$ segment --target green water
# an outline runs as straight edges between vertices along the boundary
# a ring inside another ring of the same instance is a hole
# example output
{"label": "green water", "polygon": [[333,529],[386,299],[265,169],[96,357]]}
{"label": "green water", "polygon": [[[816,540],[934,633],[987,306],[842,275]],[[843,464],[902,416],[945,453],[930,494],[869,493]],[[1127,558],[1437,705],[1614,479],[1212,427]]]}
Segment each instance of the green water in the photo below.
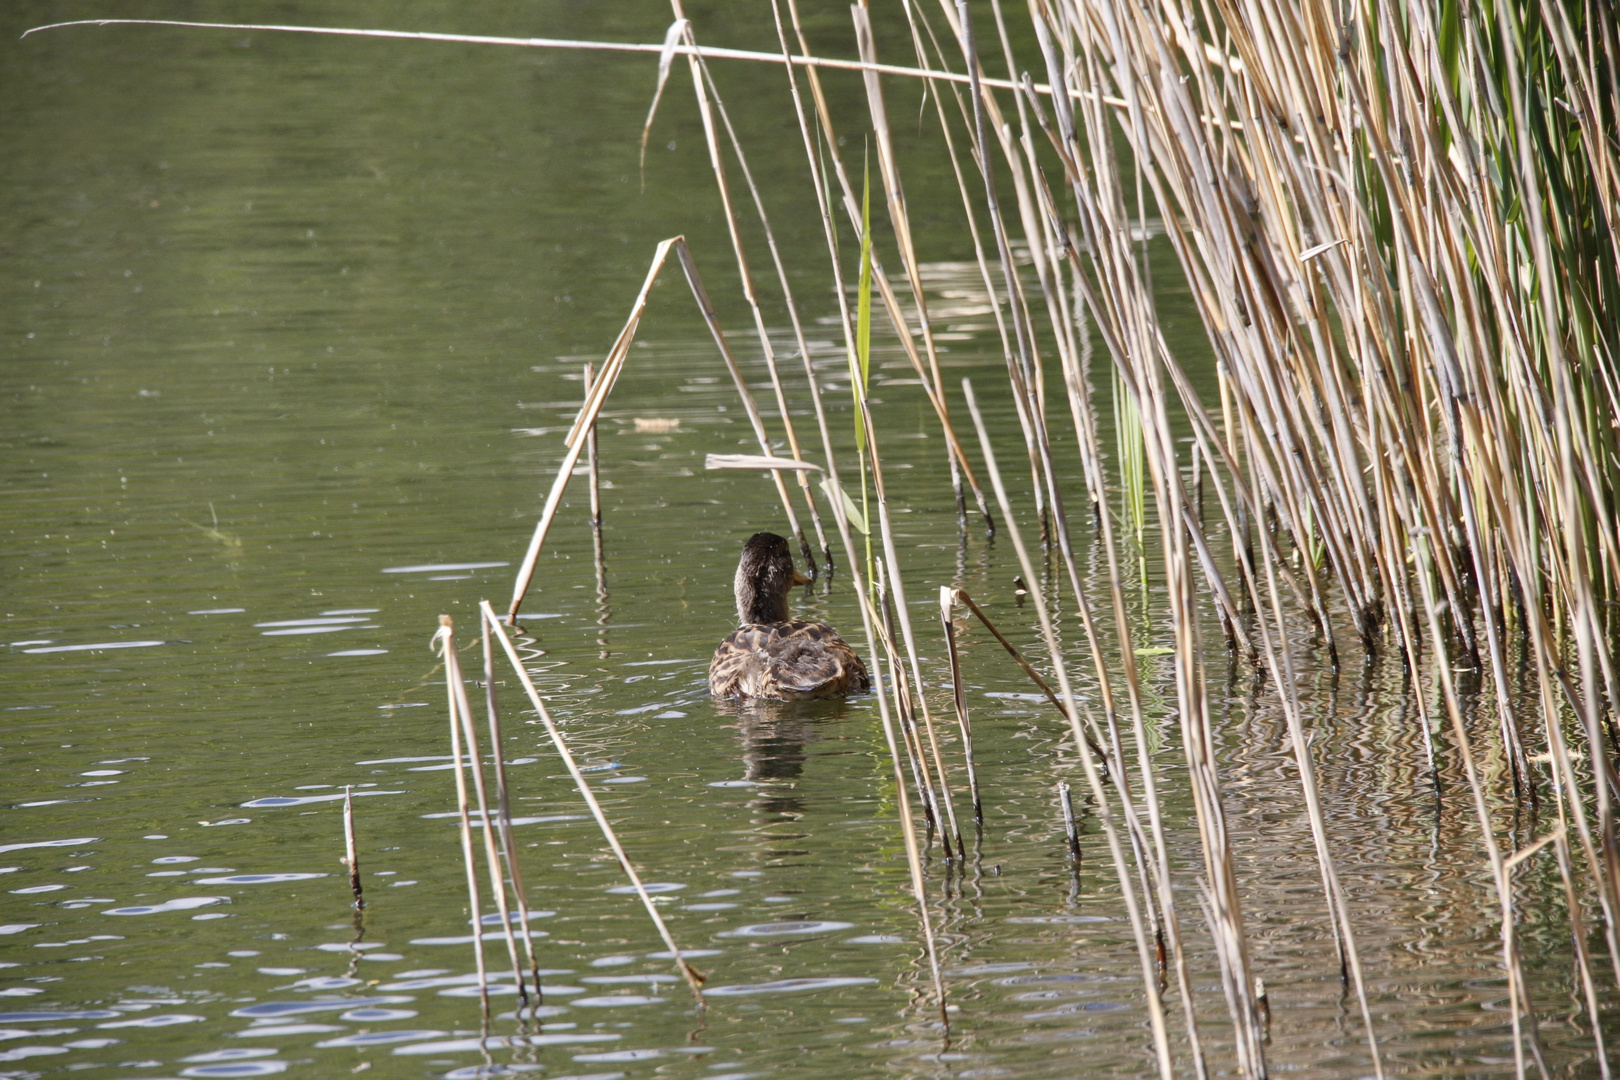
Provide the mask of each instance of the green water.
{"label": "green water", "polygon": [[[132,27],[17,34],[68,14],[59,5],[12,3],[0,19],[0,596],[5,620],[0,672],[0,1077],[472,1076],[484,1065],[439,662],[428,646],[442,612],[470,636],[480,598],[503,606],[581,395],[580,366],[606,354],[661,238],[686,233],[729,328],[747,326],[685,72],[677,65],[640,180],[636,146],[655,78],[654,58]],[[534,675],[678,941],[710,977],[707,1009],[697,1010],[516,687],[500,676],[519,834],[548,1002],[534,1046],[491,1048],[492,1067],[554,1077],[1153,1075],[1140,972],[1104,843],[1088,832],[1082,872],[1071,875],[1053,786],[1083,780],[1064,726],[981,631],[963,642],[986,813],[981,843],[965,868],[930,850],[929,884],[953,1006],[951,1039],[942,1038],[908,892],[891,775],[873,699],[754,710],[714,703],[703,686],[708,654],[732,626],[731,577],[743,538],[783,524],[771,485],[752,474],[704,471],[704,454],[757,449],[684,284],[661,284],[601,427],[608,596],[598,596],[582,488],[570,493],[527,605]],[[1399,670],[1356,660],[1335,680],[1319,669],[1307,690],[1326,798],[1391,1071],[1448,1077],[1512,1073],[1495,920],[1472,811],[1453,786],[1437,807]],[[1274,1069],[1348,1080],[1371,1072],[1353,998],[1343,995],[1282,719],[1266,692],[1237,677],[1218,700],[1227,796],[1256,968],[1271,992]],[[1037,655],[1032,612],[1015,604],[1011,545],[958,534],[939,432],[907,366],[889,345],[878,355],[875,407],[931,700],[946,714],[936,587],[960,583]],[[831,288],[780,72],[734,64],[716,69],[775,215],[841,446],[852,442]],[[912,121],[897,125],[951,376],[973,375],[1009,462],[1019,447],[1000,358],[981,311],[948,169]],[[660,5],[190,4],[184,16],[658,42],[669,17]],[[1158,659],[1147,685],[1202,1032],[1214,1064],[1231,1060],[1218,970],[1197,909],[1198,842],[1181,776],[1170,669]],[[1571,977],[1567,926],[1523,926],[1549,1061],[1560,1075],[1597,1075]],[[768,8],[689,7],[705,42],[773,48]],[[357,943],[336,794],[353,784],[366,907]],[[794,605],[859,635],[846,575]],[[1194,313],[1168,288],[1165,320],[1192,366],[1202,356]],[[837,4],[810,14],[821,47],[847,51],[847,16]],[[828,91],[859,145],[859,82],[831,76]],[[1139,645],[1168,644],[1151,591],[1139,603]],[[1555,910],[1560,885],[1529,872],[1526,911]],[[494,999],[497,1034],[516,1034],[509,973]],[[1106,566],[1088,545],[1083,568],[1101,600]],[[909,56],[893,11],[883,12],[887,46]],[[918,100],[894,87],[891,111],[914,117]],[[764,370],[744,337],[738,348],[756,385]]]}

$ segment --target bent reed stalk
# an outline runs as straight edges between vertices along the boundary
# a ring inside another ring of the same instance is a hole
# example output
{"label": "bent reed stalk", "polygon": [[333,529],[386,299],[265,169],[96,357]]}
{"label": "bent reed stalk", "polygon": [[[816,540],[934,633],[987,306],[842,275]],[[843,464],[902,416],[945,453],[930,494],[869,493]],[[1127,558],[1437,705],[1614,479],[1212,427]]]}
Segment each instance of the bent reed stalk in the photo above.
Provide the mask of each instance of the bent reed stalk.
{"label": "bent reed stalk", "polygon": [[[1341,974],[1356,996],[1372,1072],[1383,1073],[1348,890],[1341,879],[1316,773],[1339,765],[1311,743],[1320,717],[1299,692],[1304,670],[1339,671],[1352,647],[1402,666],[1426,783],[1444,801],[1443,774],[1462,776],[1497,906],[1515,1071],[1546,1067],[1517,932],[1528,895],[1517,877],[1535,858],[1556,858],[1578,990],[1603,1077],[1610,1077],[1597,985],[1620,985],[1620,839],[1617,835],[1620,553],[1620,159],[1620,35],[1613,6],[1598,0],[1471,4],[1458,0],[1159,0],[1028,0],[1029,57],[1016,56],[1002,5],[903,3],[917,67],[887,64],[866,2],[853,9],[852,61],[813,56],[794,0],[772,0],[779,54],[702,47],[682,14],[663,46],[272,26],[239,28],[657,54],[687,56],[739,272],[784,425],[790,413],[724,175],[722,127],[763,224],[818,418],[829,504],[854,580],[941,1017],[945,1001],[901,748],[929,824],[954,815],[922,678],[876,441],[859,471],[877,490],[876,550],[859,553],[801,323],[758,192],[710,67],[722,60],[779,63],[787,76],[852,370],[863,345],[856,308],[880,301],[942,431],[964,526],[968,490],[992,530],[991,506],[953,429],[883,89],[899,79],[930,92],[998,332],[1032,483],[1035,522],[1060,555],[1097,688],[1097,713],[1075,694],[1044,593],[980,422],[985,467],[1031,594],[1059,689],[1043,687],[1068,720],[1132,923],[1160,1076],[1176,1072],[1162,995],[1174,967],[1192,1072],[1208,1076],[1172,885],[1177,876],[1163,821],[1130,609],[1146,578],[1166,584],[1177,707],[1203,862],[1200,895],[1231,1021],[1236,1072],[1264,1077],[1272,1006],[1249,957],[1232,836],[1225,820],[1203,624],[1217,618],[1233,665],[1246,664],[1284,717]],[[661,244],[643,289],[583,405],[515,587],[507,621],[514,619],[584,438],[624,365],[652,284],[673,246],[745,406],[762,454],[773,458],[768,434],[683,243]],[[858,72],[880,176],[886,235],[878,239],[843,161],[823,76]],[[1213,351],[1214,400],[1207,401],[1164,335],[1153,284],[1184,279]],[[1062,498],[1075,461],[1084,483],[1102,569],[1102,606],[1084,587]],[[1125,477],[1105,474],[1090,362],[1095,341],[1109,358]],[[835,217],[841,204],[872,286],[854,304]],[[1481,676],[1489,688],[1490,730],[1470,724],[1455,668]],[[1073,441],[1049,428],[1046,371],[1055,358]],[[1520,837],[1517,810],[1547,801],[1558,821],[1543,836]],[[977,43],[992,23],[1007,78],[988,74]],[[912,301],[905,311],[876,248],[896,256]],[[1205,492],[1213,493],[1230,552],[1205,533]],[[806,468],[794,470],[830,565]],[[1175,266],[1149,265],[1150,237],[1160,230]],[[1127,489],[1124,538],[1108,497],[1115,480]],[[1595,910],[1608,966],[1579,931]],[[859,386],[853,410],[870,436],[878,420]],[[790,524],[803,544],[780,468],[772,472]],[[1314,640],[1288,632],[1303,617]]]}

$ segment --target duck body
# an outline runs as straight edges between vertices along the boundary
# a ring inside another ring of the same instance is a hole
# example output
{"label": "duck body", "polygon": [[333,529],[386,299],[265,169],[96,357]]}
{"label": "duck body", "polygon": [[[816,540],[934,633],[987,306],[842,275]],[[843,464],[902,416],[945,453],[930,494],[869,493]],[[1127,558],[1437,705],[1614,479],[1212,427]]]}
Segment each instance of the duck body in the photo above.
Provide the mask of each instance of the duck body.
{"label": "duck body", "polygon": [[829,624],[814,621],[792,620],[744,625],[727,637],[715,652],[709,671],[709,687],[715,696],[794,700],[824,698],[868,691],[870,684],[869,674],[857,654]]}
{"label": "duck body", "polygon": [[752,536],[745,546],[735,579],[738,616],[743,624],[720,644],[711,662],[708,683],[712,694],[723,697],[798,700],[835,697],[870,689],[869,673],[855,652],[828,623],[788,619],[786,596],[793,586],[807,581],[794,568],[786,539],[766,532]]}

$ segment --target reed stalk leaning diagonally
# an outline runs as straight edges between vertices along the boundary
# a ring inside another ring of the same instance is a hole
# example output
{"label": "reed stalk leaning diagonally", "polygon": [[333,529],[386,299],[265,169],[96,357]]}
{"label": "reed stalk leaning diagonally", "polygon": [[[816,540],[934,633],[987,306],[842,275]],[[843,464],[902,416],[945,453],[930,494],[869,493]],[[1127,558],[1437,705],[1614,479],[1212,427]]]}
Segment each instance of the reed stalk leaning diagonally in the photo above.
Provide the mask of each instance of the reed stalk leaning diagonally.
{"label": "reed stalk leaning diagonally", "polygon": [[[489,1018],[488,989],[483,960],[483,915],[477,887],[476,859],[473,853],[471,814],[477,814],[482,835],[489,885],[497,912],[522,1007],[529,1007],[528,990],[517,951],[507,890],[508,877],[516,888],[522,874],[510,874],[503,866],[495,838],[497,813],[504,819],[506,807],[492,808],[487,794],[482,761],[451,618],[442,614],[433,645],[442,652],[450,706],[452,765],[455,772],[464,858],[466,865],[474,947],[486,1036]],[[532,966],[536,966],[523,893],[517,892],[516,900],[524,913],[522,926]],[[477,811],[469,809],[466,776],[470,772],[477,800]],[[516,854],[508,841],[509,825],[502,828],[508,862],[515,864]],[[465,769],[462,755],[464,744],[466,752]]]}
{"label": "reed stalk leaning diagonally", "polygon": [[540,696],[519,655],[488,601],[482,601],[480,606],[482,622],[499,642],[543,724],[553,744],[613,853],[644,906],[666,946],[679,972],[688,984],[701,1006],[703,1002],[701,987],[706,977],[690,965],[675,942],[601,807]]}

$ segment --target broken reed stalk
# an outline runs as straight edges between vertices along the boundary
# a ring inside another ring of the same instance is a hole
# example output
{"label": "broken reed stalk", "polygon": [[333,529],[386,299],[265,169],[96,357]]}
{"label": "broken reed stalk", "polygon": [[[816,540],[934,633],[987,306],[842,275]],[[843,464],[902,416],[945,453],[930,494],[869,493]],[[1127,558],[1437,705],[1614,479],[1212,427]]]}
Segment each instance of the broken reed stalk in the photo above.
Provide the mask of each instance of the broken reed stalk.
{"label": "broken reed stalk", "polygon": [[706,977],[688,963],[668,929],[574,758],[539,694],[527,670],[487,599],[480,604],[484,624],[498,639],[525,691],[545,727],[550,738],[620,865],[639,897],[676,964],[678,970],[691,989],[700,1006],[705,1003],[700,988]]}
{"label": "broken reed stalk", "polygon": [[940,610],[952,683],[953,701],[963,745],[965,765],[968,777],[975,822],[982,830],[983,812],[974,756],[970,722],[952,616],[955,590],[945,586],[940,586]]}
{"label": "broken reed stalk", "polygon": [[441,614],[441,624],[433,639],[432,647],[443,655],[446,680],[452,761],[456,784],[458,817],[471,921],[473,929],[472,939],[481,1005],[481,1031],[484,1038],[489,1036],[491,1018],[489,1005],[488,982],[483,948],[482,907],[479,892],[477,864],[473,844],[462,745],[460,709],[456,687],[460,672],[451,657],[453,653],[452,627],[450,617]]}
{"label": "broken reed stalk", "polygon": [[[494,812],[487,796],[482,755],[453,632],[453,623],[448,615],[441,615],[441,632],[447,678],[451,678],[459,716],[461,735],[466,745],[468,770],[472,776],[478,807],[487,874],[522,1007],[528,1007],[528,993],[516,944],[506,886],[506,879],[495,839]],[[473,917],[475,941],[482,951],[483,914],[475,910]],[[519,894],[519,908],[525,907],[525,899]]]}
{"label": "broken reed stalk", "polygon": [[355,834],[351,785],[345,785],[344,794],[343,820],[346,856],[344,861],[348,868],[354,908],[358,911],[364,908]]}
{"label": "broken reed stalk", "polygon": [[545,1004],[528,905],[528,894],[520,868],[519,849],[513,829],[501,726],[497,705],[494,655],[488,621],[480,618],[486,706],[493,770],[497,787],[497,808],[502,853],[516,904],[520,927],[530,968],[536,1008]]}
{"label": "broken reed stalk", "polygon": [[[948,601],[965,606],[992,635],[1050,702],[1067,719],[1074,720],[1069,711],[1052,688],[1013,644],[1006,637],[966,591],[960,588],[941,587],[941,605],[944,610]],[[1096,742],[1089,733],[1084,733],[1085,744],[1095,755],[1105,777],[1109,775],[1109,756]]]}
{"label": "broken reed stalk", "polygon": [[[605,557],[600,489],[598,429],[594,419],[587,428],[587,453],[589,484],[590,512],[597,591],[599,599],[606,596]],[[582,374],[583,397],[588,400],[595,380],[594,364],[585,363]]]}
{"label": "broken reed stalk", "polygon": [[[863,79],[890,224],[910,289],[927,365],[927,374],[914,362],[919,376],[932,391],[931,397],[943,426],[950,431],[951,426],[935,340],[914,243],[902,185],[891,139],[881,81],[875,72],[867,71]],[[870,64],[875,62],[875,51],[868,7],[862,5],[851,6],[858,49],[863,60]],[[947,454],[960,511],[966,508],[961,487],[963,471],[971,475],[971,469],[963,469],[957,455]],[[915,354],[909,325],[902,321],[897,325],[909,354]],[[869,218],[863,213],[863,230],[869,226]],[[976,488],[975,494],[983,508],[983,498]]]}
{"label": "broken reed stalk", "polygon": [[1077,821],[1073,806],[1070,785],[1066,782],[1060,782],[1057,787],[1063,818],[1068,849],[1072,863],[1078,868],[1082,860]]}
{"label": "broken reed stalk", "polygon": [[[604,361],[600,375],[591,386],[565,440],[565,452],[515,580],[506,620],[513,626],[551,526],[581,454],[587,449],[589,432],[623,370],[652,289],[672,250],[676,252],[686,279],[725,362],[749,419],[762,455],[774,457],[758,408],[743,378],[706,293],[683,236],[663,240],[656,249],[646,277],[629,316]],[[792,530],[802,537],[788,492],[779,472],[771,473]]]}
{"label": "broken reed stalk", "polygon": [[600,375],[584,398],[581,409],[565,439],[566,452],[554,480],[515,580],[513,592],[506,618],[510,624],[515,624],[518,611],[533,575],[545,540],[579,458],[588,443],[584,435],[594,423],[627,358],[652,288],[672,248],[680,237],[663,240],[657,248],[642,287],[632,307],[630,315],[604,361]]}

